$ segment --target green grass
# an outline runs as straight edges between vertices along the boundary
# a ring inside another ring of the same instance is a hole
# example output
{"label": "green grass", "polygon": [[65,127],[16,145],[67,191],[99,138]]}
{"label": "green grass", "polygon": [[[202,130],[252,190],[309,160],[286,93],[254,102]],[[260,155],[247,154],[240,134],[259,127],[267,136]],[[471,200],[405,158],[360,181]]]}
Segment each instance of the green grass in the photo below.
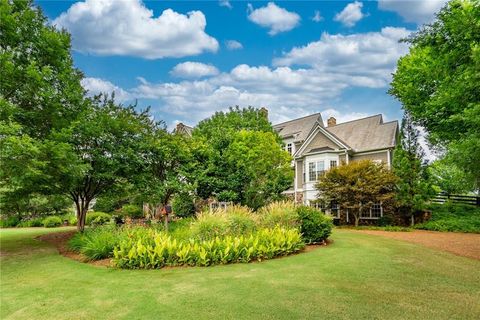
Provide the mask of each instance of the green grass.
{"label": "green grass", "polygon": [[32,239],[36,235],[60,229],[4,229],[0,231],[1,250],[0,297],[0,319],[7,319],[476,319],[480,318],[480,261],[456,256],[409,243],[337,229],[333,233],[334,244],[305,253],[259,263],[226,265],[204,268],[180,268],[156,270],[120,270],[83,264],[58,255],[56,249],[45,243]]}
{"label": "green grass", "polygon": [[430,220],[424,223],[416,225],[415,228],[434,231],[455,232],[480,233],[480,208],[474,206],[448,203],[446,204],[434,204],[429,207],[432,213],[432,216]]}

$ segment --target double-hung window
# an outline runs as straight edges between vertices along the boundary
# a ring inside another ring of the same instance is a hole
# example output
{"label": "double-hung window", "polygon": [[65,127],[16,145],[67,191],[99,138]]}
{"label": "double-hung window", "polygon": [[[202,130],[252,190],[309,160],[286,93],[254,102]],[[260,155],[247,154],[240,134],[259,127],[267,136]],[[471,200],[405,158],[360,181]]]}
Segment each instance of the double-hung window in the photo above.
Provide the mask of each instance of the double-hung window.
{"label": "double-hung window", "polygon": [[362,213],[361,211],[360,217],[363,219],[377,219],[383,216],[383,208],[381,203],[374,203],[370,208],[366,207],[362,208]]}
{"label": "double-hung window", "polygon": [[330,163],[330,168],[333,168],[337,166],[337,161],[335,160],[331,160]]}
{"label": "double-hung window", "polygon": [[322,161],[310,162],[309,163],[308,171],[309,175],[309,181],[317,181],[320,176],[324,173],[325,169],[325,164],[323,160]]}
{"label": "double-hung window", "polygon": [[287,143],[286,148],[287,152],[292,155],[293,151],[293,147],[292,143]]}

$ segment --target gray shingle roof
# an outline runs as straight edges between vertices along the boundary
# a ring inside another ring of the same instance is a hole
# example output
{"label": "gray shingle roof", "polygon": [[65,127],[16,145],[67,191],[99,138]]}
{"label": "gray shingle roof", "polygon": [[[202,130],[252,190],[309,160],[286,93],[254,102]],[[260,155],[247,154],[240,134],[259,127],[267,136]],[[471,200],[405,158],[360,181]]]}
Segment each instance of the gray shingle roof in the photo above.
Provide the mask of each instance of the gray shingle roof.
{"label": "gray shingle roof", "polygon": [[317,122],[323,126],[323,121],[320,113],[316,113],[311,115],[274,125],[273,127],[278,133],[282,138],[287,138],[291,136],[295,138],[294,141],[304,141],[307,137],[310,132]]}
{"label": "gray shingle roof", "polygon": [[182,123],[178,123],[175,129],[174,128],[174,132],[176,132],[180,134],[184,134],[188,136],[191,136],[192,134],[193,128],[189,126]]}
{"label": "gray shingle roof", "polygon": [[327,127],[326,129],[348,145],[350,147],[356,151],[362,151],[393,147],[395,146],[395,142],[398,125],[398,121],[393,121],[384,123],[382,115],[380,114],[365,118],[341,123],[331,127]]}

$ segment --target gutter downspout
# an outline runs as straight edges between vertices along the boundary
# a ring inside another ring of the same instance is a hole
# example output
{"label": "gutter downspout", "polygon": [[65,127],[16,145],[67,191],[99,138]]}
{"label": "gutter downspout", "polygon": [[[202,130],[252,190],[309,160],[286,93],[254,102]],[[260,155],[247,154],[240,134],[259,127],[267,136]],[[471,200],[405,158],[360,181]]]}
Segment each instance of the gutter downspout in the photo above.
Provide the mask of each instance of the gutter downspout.
{"label": "gutter downspout", "polygon": [[294,168],[295,172],[294,177],[294,204],[298,203],[297,202],[297,196],[296,198],[297,194],[297,162],[295,158],[294,160]]}

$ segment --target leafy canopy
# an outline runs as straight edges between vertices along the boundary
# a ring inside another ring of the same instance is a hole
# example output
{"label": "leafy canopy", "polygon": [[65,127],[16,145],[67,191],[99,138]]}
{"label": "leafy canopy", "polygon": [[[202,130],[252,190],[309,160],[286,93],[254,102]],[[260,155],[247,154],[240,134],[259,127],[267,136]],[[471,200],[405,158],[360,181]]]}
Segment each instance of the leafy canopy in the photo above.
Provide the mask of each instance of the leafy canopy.
{"label": "leafy canopy", "polygon": [[438,14],[435,22],[426,26],[406,40],[411,44],[410,52],[399,60],[389,92],[401,101],[403,106],[411,115],[414,122],[424,127],[428,133],[429,140],[437,146],[446,148],[448,156],[472,179],[478,190],[480,183],[480,114],[480,2],[475,0],[452,0]]}
{"label": "leafy canopy", "polygon": [[355,217],[355,224],[358,225],[360,215],[360,211],[364,208],[368,208],[375,203],[381,202],[385,206],[394,201],[397,178],[385,165],[375,163],[370,160],[364,160],[362,161],[356,161],[328,170],[319,180],[316,187],[319,192],[318,196],[320,200],[328,203],[333,200],[337,201],[341,207],[349,209],[349,213]]}
{"label": "leafy canopy", "polygon": [[194,160],[192,165],[190,177],[194,182],[198,195],[203,198],[216,197],[222,201],[232,201],[250,206],[255,209],[271,200],[280,198],[282,192],[288,188],[292,182],[293,172],[289,165],[291,158],[281,147],[281,140],[272,127],[264,110],[251,107],[243,109],[237,108],[232,108],[227,112],[218,112],[210,118],[199,123],[198,127],[194,129],[191,145]]}

